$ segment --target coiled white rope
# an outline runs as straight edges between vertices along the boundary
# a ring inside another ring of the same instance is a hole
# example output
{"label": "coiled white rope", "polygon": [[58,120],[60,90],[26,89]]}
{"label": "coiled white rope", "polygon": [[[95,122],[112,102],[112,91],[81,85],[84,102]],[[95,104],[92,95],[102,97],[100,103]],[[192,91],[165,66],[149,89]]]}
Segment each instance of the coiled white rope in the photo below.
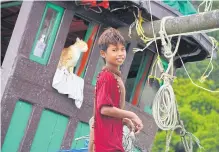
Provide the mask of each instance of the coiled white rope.
{"label": "coiled white rope", "polygon": [[165,82],[168,81],[169,81],[167,77],[165,78],[164,79],[164,85],[162,85],[156,94],[156,95],[153,102],[152,110],[154,119],[158,127],[163,130],[169,130],[175,127],[177,123],[177,116],[175,100],[175,96],[171,85],[170,82]]}

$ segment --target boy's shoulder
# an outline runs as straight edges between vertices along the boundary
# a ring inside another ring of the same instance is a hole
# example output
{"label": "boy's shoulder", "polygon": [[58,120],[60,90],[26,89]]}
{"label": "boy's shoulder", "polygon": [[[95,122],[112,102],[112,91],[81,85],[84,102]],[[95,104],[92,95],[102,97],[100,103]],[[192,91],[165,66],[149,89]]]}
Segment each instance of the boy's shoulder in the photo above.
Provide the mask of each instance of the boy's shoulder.
{"label": "boy's shoulder", "polygon": [[97,78],[97,81],[102,81],[100,82],[105,81],[115,80],[113,73],[107,70],[102,70],[99,74]]}

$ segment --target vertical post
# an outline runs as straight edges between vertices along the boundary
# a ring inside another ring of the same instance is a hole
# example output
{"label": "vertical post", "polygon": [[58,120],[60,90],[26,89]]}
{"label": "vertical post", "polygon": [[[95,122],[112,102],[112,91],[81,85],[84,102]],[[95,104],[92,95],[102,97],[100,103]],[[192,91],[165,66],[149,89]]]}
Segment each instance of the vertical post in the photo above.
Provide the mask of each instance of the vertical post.
{"label": "vertical post", "polygon": [[7,51],[5,55],[4,61],[2,65],[1,76],[1,99],[3,96],[3,94],[5,91],[6,86],[9,79],[13,72],[14,67],[12,66],[14,65],[16,61],[16,57],[18,56],[19,48],[22,41],[22,38],[26,29],[28,20],[29,20],[29,16],[32,10],[33,4],[35,2],[31,1],[24,1],[22,4],[15,26],[13,31],[11,39],[8,46]]}

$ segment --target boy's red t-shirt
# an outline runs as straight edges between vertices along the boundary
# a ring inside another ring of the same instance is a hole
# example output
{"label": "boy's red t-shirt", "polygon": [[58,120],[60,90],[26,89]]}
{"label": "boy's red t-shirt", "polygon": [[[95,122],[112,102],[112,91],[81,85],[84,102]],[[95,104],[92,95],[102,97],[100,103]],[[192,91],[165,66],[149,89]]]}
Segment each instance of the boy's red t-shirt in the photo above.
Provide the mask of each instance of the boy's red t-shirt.
{"label": "boy's red t-shirt", "polygon": [[117,81],[114,77],[113,73],[109,72],[110,71],[103,70],[99,75],[99,77],[96,84],[95,97],[95,115],[94,132],[94,136],[95,152],[124,152],[123,145],[122,146],[123,128],[122,119],[115,118],[102,115],[100,111],[103,106],[110,106],[120,108],[120,93]]}

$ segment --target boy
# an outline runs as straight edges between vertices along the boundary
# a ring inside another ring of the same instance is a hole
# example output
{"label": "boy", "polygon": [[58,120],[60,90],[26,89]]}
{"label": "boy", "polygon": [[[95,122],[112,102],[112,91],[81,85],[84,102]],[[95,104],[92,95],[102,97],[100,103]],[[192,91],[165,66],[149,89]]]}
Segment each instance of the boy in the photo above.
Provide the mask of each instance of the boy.
{"label": "boy", "polygon": [[[135,131],[135,132],[139,132],[143,127],[142,122],[136,114],[130,111],[123,110],[125,103],[125,88],[121,78],[121,72],[118,70],[123,63],[126,57],[125,41],[121,34],[116,29],[110,28],[103,32],[99,39],[98,44],[101,49],[100,54],[105,61],[106,65],[98,76],[96,86],[95,92],[94,111],[94,133],[91,129],[89,151],[100,152],[125,152],[122,144],[123,124],[125,124]],[[94,147],[93,149],[92,139],[94,136]]]}

